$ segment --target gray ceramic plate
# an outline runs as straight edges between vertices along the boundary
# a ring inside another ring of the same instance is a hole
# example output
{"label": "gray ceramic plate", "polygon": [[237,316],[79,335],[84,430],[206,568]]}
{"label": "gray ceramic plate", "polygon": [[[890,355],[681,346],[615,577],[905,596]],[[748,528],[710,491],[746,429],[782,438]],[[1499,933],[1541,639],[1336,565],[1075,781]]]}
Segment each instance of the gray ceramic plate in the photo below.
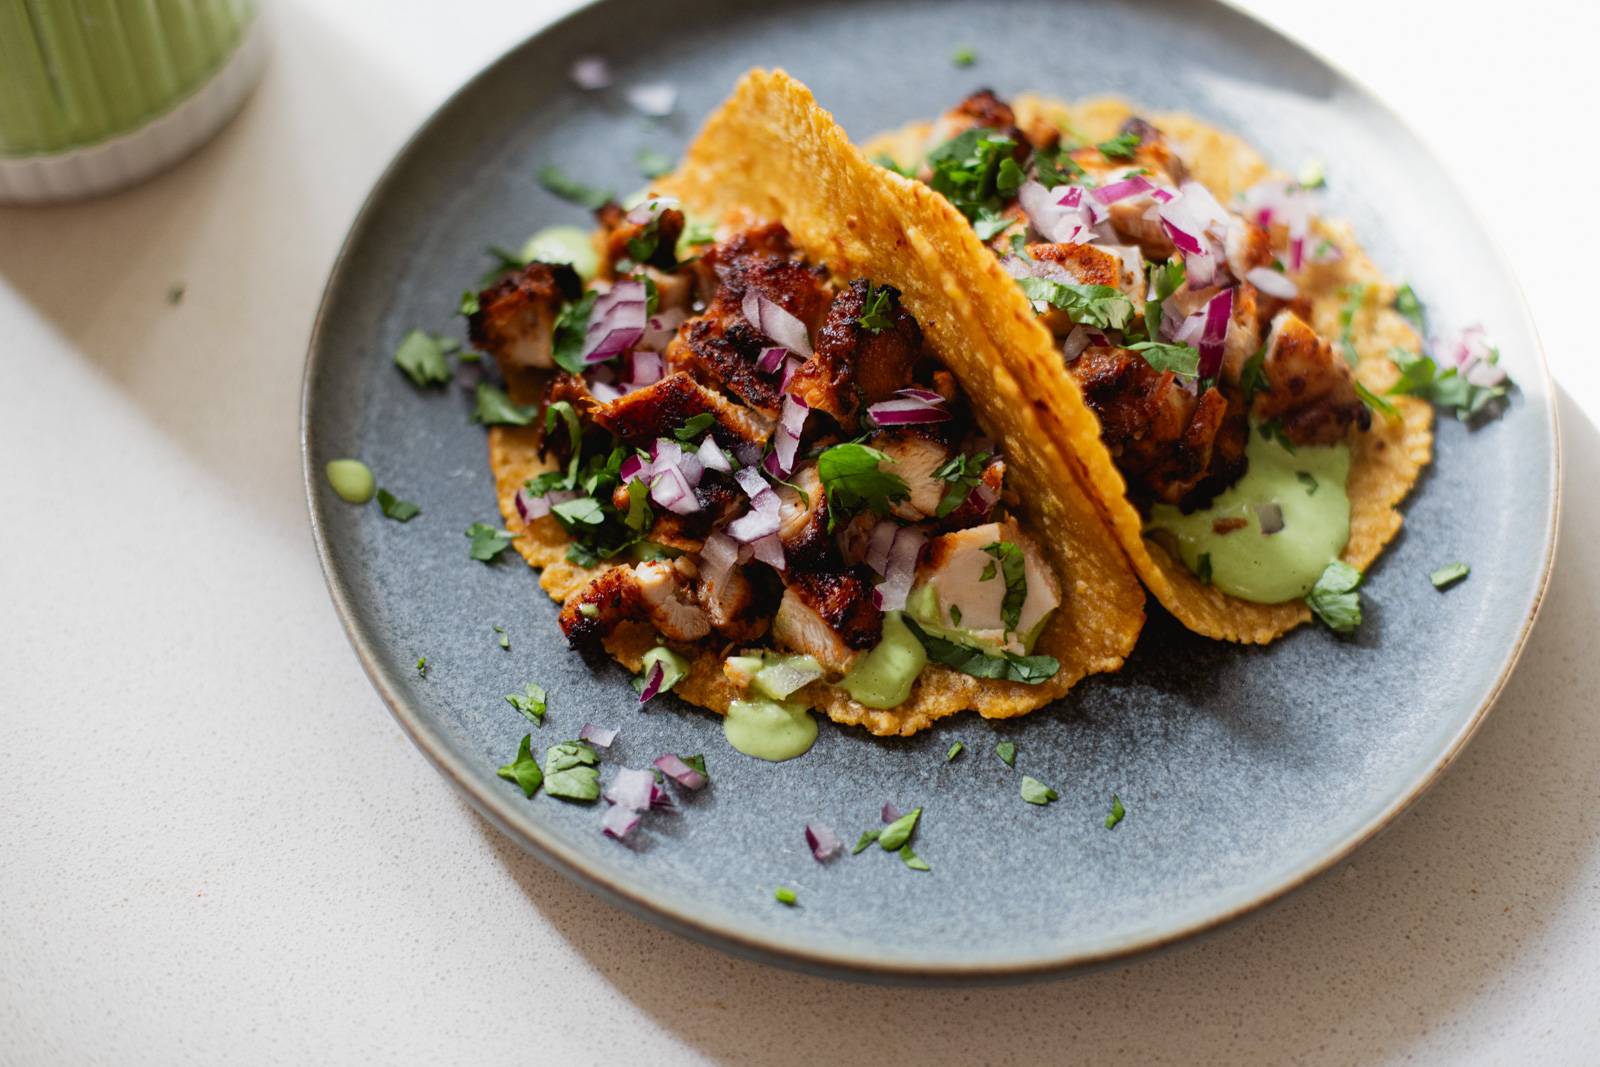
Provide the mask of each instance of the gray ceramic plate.
{"label": "gray ceramic plate", "polygon": [[[1257,907],[1311,878],[1377,832],[1438,775],[1473,732],[1510,671],[1535,612],[1550,564],[1558,482],[1554,405],[1536,338],[1511,276],[1447,177],[1394,115],[1315,56],[1228,8],[1198,3],[923,2],[629,4],[614,0],[584,9],[513,50],[462,89],[420,131],[381,180],[355,224],[328,286],[306,365],[303,433],[311,517],[333,597],[364,666],[404,730],[480,811],[525,846],[611,900],[676,930],[739,953],[813,970],[895,979],[952,980],[1044,974],[1173,942]],[[389,362],[397,341],[412,325],[453,332],[456,297],[485,267],[484,246],[516,243],[542,225],[585,219],[532,180],[546,162],[623,191],[640,183],[632,161],[641,146],[676,152],[748,66],[781,65],[804,80],[857,138],[938,110],[979,85],[1080,95],[1108,90],[1237,128],[1282,165],[1325,160],[1331,213],[1349,219],[1390,276],[1411,278],[1441,326],[1488,323],[1521,390],[1506,417],[1473,433],[1445,418],[1434,464],[1407,508],[1406,531],[1369,575],[1365,624],[1354,641],[1308,626],[1264,651],[1193,638],[1156,609],[1126,670],[1081,684],[1056,707],[1007,724],[962,715],[910,740],[881,740],[827,725],[807,757],[776,766],[729,750],[716,717],[664,698],[640,714],[623,670],[567,653],[550,603],[518,559],[486,566],[467,559],[464,527],[497,518],[481,428],[468,423],[468,391],[420,393]],[[536,679],[552,694],[539,745],[573,736],[586,720],[623,729],[605,763],[641,767],[661,752],[706,752],[714,786],[621,845],[600,835],[597,809],[522,795],[493,772],[512,755],[527,725],[500,697]],[[802,842],[802,824],[819,819],[853,840],[888,801],[927,809],[916,843],[933,872],[916,874],[879,849],[819,867]],[[681,89],[677,117],[657,125],[632,114],[618,93],[582,94],[566,81],[569,58],[594,49],[610,55],[621,83],[668,80]],[[328,458],[364,456],[384,484],[424,506],[407,526],[335,500],[319,474]],[[1429,585],[1428,570],[1458,558],[1473,564],[1471,580],[1443,595]],[[1063,799],[1043,809],[1019,800],[1021,772],[1055,785]],[[975,69],[953,69],[951,51],[970,42],[981,52]],[[1128,815],[1113,832],[1102,825],[1114,792]],[[1054,41],[1071,60],[1019,62]],[[993,755],[1000,739],[1017,743],[1016,771]],[[800,908],[773,903],[778,883],[797,888]],[[496,648],[492,624],[509,632],[511,652]],[[950,764],[944,753],[959,738],[968,751]]]}

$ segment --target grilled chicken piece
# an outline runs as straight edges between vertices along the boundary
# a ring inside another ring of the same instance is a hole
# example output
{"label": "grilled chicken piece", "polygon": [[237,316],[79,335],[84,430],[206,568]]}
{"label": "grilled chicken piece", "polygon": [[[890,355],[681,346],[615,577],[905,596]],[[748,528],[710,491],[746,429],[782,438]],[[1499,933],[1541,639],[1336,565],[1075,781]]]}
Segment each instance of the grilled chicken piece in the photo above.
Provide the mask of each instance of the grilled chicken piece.
{"label": "grilled chicken piece", "polygon": [[572,648],[598,649],[604,637],[622,622],[639,616],[641,609],[639,585],[631,567],[617,566],[608,569],[565,601],[559,617],[560,625]]}
{"label": "grilled chicken piece", "polygon": [[1255,396],[1253,410],[1257,419],[1278,421],[1286,437],[1295,444],[1330,445],[1343,441],[1352,424],[1365,431],[1371,424],[1371,413],[1356,392],[1350,367],[1314,329],[1291,310],[1282,310],[1272,320],[1263,367],[1267,388]]}
{"label": "grilled chicken piece", "polygon": [[789,572],[837,568],[840,562],[834,541],[828,530],[829,512],[825,491],[814,463],[808,462],[797,468],[788,480],[804,494],[787,484],[776,488],[780,499],[780,525],[778,534],[783,547]]}
{"label": "grilled chicken piece", "polygon": [[[1038,263],[1045,264],[1042,276],[1055,280],[1115,288],[1127,295],[1137,309],[1143,309],[1146,289],[1142,255],[1136,246],[1101,246],[1090,244],[1064,244],[1043,243],[1026,246],[1028,255]],[[1051,307],[1040,317],[1056,336],[1065,336],[1074,326],[1066,312]]]}
{"label": "grilled chicken piece", "polygon": [[811,655],[830,670],[847,671],[861,650],[870,648],[881,639],[882,613],[872,605],[872,573],[866,567],[858,567],[847,571],[832,573],[792,573],[773,622],[773,636],[777,644],[793,651]]}
{"label": "grilled chicken piece", "polygon": [[[614,270],[617,264],[623,260],[669,272],[677,268],[676,247],[685,225],[685,217],[682,211],[670,208],[660,212],[655,220],[643,222],[629,222],[624,213],[606,217],[614,219],[605,236],[605,261],[609,270]],[[630,249],[629,244],[640,242],[635,248]],[[636,256],[636,252],[643,253],[642,257]],[[653,225],[654,235],[649,233]]]}
{"label": "grilled chicken piece", "polygon": [[891,512],[908,523],[935,516],[948,484],[934,473],[951,458],[951,450],[942,438],[935,434],[920,432],[921,427],[906,427],[883,431],[873,437],[869,443],[891,458],[882,468],[903,480],[910,490],[909,497],[892,503]]}
{"label": "grilled chicken piece", "polygon": [[1266,229],[1235,214],[1223,243],[1226,262],[1229,270],[1236,280],[1243,281],[1247,272],[1256,267],[1271,266],[1274,259],[1269,235]]}
{"label": "grilled chicken piece", "polygon": [[[1261,348],[1263,299],[1260,292],[1246,282],[1235,287],[1230,326],[1225,340],[1220,378],[1230,384],[1237,384],[1245,363]],[[1222,291],[1220,287],[1209,287],[1195,291],[1181,285],[1171,298],[1174,307],[1186,316],[1202,309],[1217,294]]]}
{"label": "grilled chicken piece", "polygon": [[[1037,545],[1011,520],[1001,523],[990,523],[931,538],[918,569],[918,587],[930,586],[936,595],[942,624],[962,629],[1019,655],[1029,652],[1022,638],[1031,635],[1040,622],[1060,604],[1060,585]],[[1023,557],[1026,592],[1014,627],[1006,627],[1003,609],[1007,591],[1002,562],[992,551],[1001,541],[1016,545]]]}
{"label": "grilled chicken piece", "polygon": [[692,562],[656,560],[638,564],[633,569],[640,591],[640,599],[648,618],[666,638],[678,640],[693,640],[708,635],[711,625],[710,618],[689,587],[686,579],[693,576],[694,568]]}
{"label": "grilled chicken piece", "polygon": [[668,436],[693,416],[709,412],[717,417],[710,431],[719,444],[726,448],[735,449],[742,444],[764,446],[774,427],[774,421],[749,409],[733,404],[720,394],[697,383],[686,373],[676,372],[651,385],[630,392],[609,403],[599,405],[590,412],[593,421],[630,444],[643,445],[661,436]]}
{"label": "grilled chicken piece", "polygon": [[774,343],[743,315],[743,301],[751,290],[798,318],[811,331],[815,331],[828,307],[828,294],[821,273],[793,257],[786,229],[773,223],[748,229],[712,249],[702,260],[717,284],[705,314],[689,322],[669,346],[666,355],[670,369],[691,371],[697,379],[721,385],[747,405],[775,415],[781,406],[780,374],[760,372],[756,362],[762,350]]}
{"label": "grilled chicken piece", "polygon": [[707,635],[711,630],[710,616],[697,602],[688,580],[693,577],[693,564],[685,562],[681,569],[673,562],[658,560],[641,563],[633,567],[619,566],[610,568],[564,603],[559,620],[571,646],[594,648],[622,622],[631,619],[647,620],[668,639],[691,641]]}
{"label": "grilled chicken piece", "polygon": [[1138,503],[1154,500],[1177,504],[1202,481],[1212,461],[1212,444],[1229,406],[1219,390],[1212,388],[1198,398],[1181,384],[1171,372],[1156,371],[1140,354],[1112,346],[1090,346],[1068,368],[1083,390],[1085,401],[1100,419],[1102,439],[1129,483],[1130,493]]}
{"label": "grilled chicken piece", "polygon": [[515,368],[553,368],[553,327],[564,302],[581,296],[582,282],[569,265],[532,263],[519,272],[506,276],[478,294],[479,310],[469,317],[469,337],[474,347],[493,355],[504,374]]}
{"label": "grilled chicken piece", "polygon": [[757,593],[741,567],[733,566],[719,576],[712,576],[702,570],[694,588],[697,601],[705,610],[712,626],[719,634],[733,641],[752,641],[765,633],[769,624],[770,610],[757,610]]}
{"label": "grilled chicken piece", "polygon": [[[889,286],[875,287],[860,278],[836,296],[817,335],[814,354],[796,371],[788,389],[812,408],[826,412],[848,429],[854,430],[860,401],[870,404],[892,397],[896,391],[912,385],[912,371],[922,352],[923,334],[915,318],[900,305],[900,292]],[[859,320],[881,299],[886,299],[884,310],[890,324],[875,330],[862,325]]]}

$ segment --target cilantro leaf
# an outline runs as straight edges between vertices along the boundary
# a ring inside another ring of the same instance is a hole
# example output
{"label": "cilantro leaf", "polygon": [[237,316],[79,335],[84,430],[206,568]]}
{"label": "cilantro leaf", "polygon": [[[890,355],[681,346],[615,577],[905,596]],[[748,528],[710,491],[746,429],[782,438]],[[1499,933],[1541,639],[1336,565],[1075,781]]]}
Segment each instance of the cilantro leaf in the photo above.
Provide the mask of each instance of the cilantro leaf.
{"label": "cilantro leaf", "polygon": [[1353,334],[1354,317],[1363,307],[1370,287],[1359,283],[1352,283],[1344,288],[1345,301],[1338,315],[1341,328],[1339,343],[1347,361],[1352,367],[1359,363],[1359,355],[1354,345]]}
{"label": "cilantro leaf", "polygon": [[896,851],[908,842],[916,827],[922,811],[920,806],[906,813],[881,830],[877,839],[879,846],[886,851]]}
{"label": "cilantro leaf", "polygon": [[931,871],[929,865],[916,854],[909,843],[903,845],[897,850],[900,858],[907,868],[918,871]]}
{"label": "cilantro leaf", "polygon": [[1064,282],[1030,276],[1016,279],[1017,283],[1030,300],[1049,304],[1065,312],[1073,322],[1094,328],[1124,330],[1133,318],[1134,307],[1130,299],[1119,290],[1108,286]]}
{"label": "cilantro leaf", "polygon": [[1000,215],[1004,202],[1001,187],[1003,161],[1010,160],[1013,166],[1006,171],[1004,180],[1013,192],[1021,183],[1019,170],[1012,155],[1017,146],[1014,140],[993,129],[973,127],[933,149],[926,159],[932,173],[928,183],[937,192],[944,196],[974,224],[980,237],[986,240],[1011,222]]}
{"label": "cilantro leaf", "polygon": [[556,165],[547,165],[537,172],[538,181],[544,188],[557,196],[594,211],[613,199],[613,193],[599,188],[585,185],[567,176]]}
{"label": "cilantro leaf", "polygon": [[1434,587],[1441,591],[1468,577],[1470,573],[1470,565],[1460,562],[1455,562],[1436,569],[1429,574],[1429,578]]}
{"label": "cilantro leaf", "polygon": [[458,306],[458,314],[469,317],[481,311],[478,294],[470,290],[464,290]]}
{"label": "cilantro leaf", "polygon": [[383,515],[389,518],[403,523],[409,521],[421,512],[420,506],[413,502],[398,498],[384,488],[380,487],[375,494]]}
{"label": "cilantro leaf", "polygon": [[996,756],[1009,767],[1015,767],[1016,749],[1015,742],[1004,740],[996,743]]}
{"label": "cilantro leaf", "polygon": [[1362,581],[1362,573],[1344,562],[1336,560],[1329,564],[1305,600],[1318,618],[1337,633],[1348,634],[1359,626],[1362,616],[1358,589]]}
{"label": "cilantro leaf", "polygon": [[1029,803],[1037,805],[1045,805],[1058,799],[1059,795],[1057,791],[1034,778],[1025,774],[1021,779],[1020,792],[1022,799]]}
{"label": "cilantro leaf", "polygon": [[673,160],[664,153],[648,148],[641,148],[635,154],[635,160],[636,166],[641,176],[647,179],[653,179],[661,177],[671,172],[674,166]]}
{"label": "cilantro leaf", "polygon": [[1204,585],[1211,585],[1213,574],[1212,560],[1209,552],[1200,555],[1197,565],[1196,574],[1197,579]]}
{"label": "cilantro leaf", "polygon": [[971,455],[959,454],[954,456],[934,472],[934,476],[948,483],[935,514],[937,518],[944,518],[961,506],[981,482],[983,473],[988,467],[991,457],[986,451]]}
{"label": "cilantro leaf", "polygon": [[865,850],[868,846],[879,839],[882,833],[882,829],[877,828],[865,830],[851,851],[853,855],[859,854]]}
{"label": "cilantro leaf", "polygon": [[509,651],[510,647],[509,637],[503,628],[498,625],[494,625],[492,629],[498,636],[497,643],[501,649]]}
{"label": "cilantro leaf", "polygon": [[428,664],[425,656],[417,658],[416,669],[420,677],[426,678],[428,670]]}
{"label": "cilantro leaf", "polygon": [[954,51],[951,58],[952,64],[959,68],[965,68],[974,65],[977,59],[977,52],[970,46],[961,46]]}
{"label": "cilantro leaf", "polygon": [[1453,408],[1457,419],[1469,422],[1488,409],[1491,404],[1507,395],[1507,388],[1503,385],[1488,387],[1472,385],[1453,367],[1440,371],[1436,363],[1430,356],[1396,347],[1391,349],[1389,356],[1401,373],[1400,379],[1387,391],[1391,395],[1419,395],[1439,406]]}
{"label": "cilantro leaf", "polygon": [[1148,341],[1126,345],[1129,349],[1139,352],[1150,366],[1157,371],[1169,371],[1181,377],[1193,378],[1198,374],[1199,354],[1196,348],[1186,344],[1172,344],[1160,342]]}
{"label": "cilantro leaf", "polygon": [[855,320],[860,327],[874,333],[890,328],[894,325],[892,315],[895,305],[896,290],[888,286],[875,286],[868,282],[868,290],[863,306],[863,313]]}
{"label": "cilantro leaf", "polygon": [[513,762],[500,767],[496,772],[499,777],[516,783],[524,793],[525,797],[532,797],[542,784],[544,777],[532,753],[531,746],[531,733],[522,737],[516,757]]}
{"label": "cilantro leaf", "polygon": [[590,801],[597,799],[600,794],[597,769],[598,757],[593,748],[581,740],[571,740],[547,747],[544,769],[545,789],[547,795],[573,800]]}
{"label": "cilantro leaf", "polygon": [[577,300],[564,305],[555,322],[552,338],[552,359],[563,369],[574,374],[582,374],[586,367],[582,354],[587,328],[593,307],[598,297],[596,292],[590,291]]}
{"label": "cilantro leaf", "polygon": [[964,751],[965,747],[964,742],[958,740],[954,742],[947,752],[946,758],[947,762],[952,761]]}
{"label": "cilantro leaf", "polygon": [[916,174],[914,169],[901,166],[895,159],[886,153],[880,153],[872,158],[872,162],[877,165],[907,178],[915,178]]}
{"label": "cilantro leaf", "polygon": [[579,497],[553,506],[551,510],[562,526],[570,532],[574,532],[585,526],[598,526],[604,523],[606,517],[603,505],[593,497]]}
{"label": "cilantro leaf", "polygon": [[1396,291],[1393,307],[1413,326],[1419,337],[1427,337],[1425,313],[1424,307],[1409,283],[1404,283]]}
{"label": "cilantro leaf", "polygon": [[1006,680],[1027,684],[1039,684],[1053,678],[1060,668],[1059,662],[1052,657],[1043,655],[1021,656],[1007,652],[997,656],[929,634],[922,629],[907,615],[903,620],[918,637],[931,661],[974,677]]}
{"label": "cilantro leaf", "polygon": [[1095,146],[1108,159],[1132,159],[1135,151],[1142,142],[1142,138],[1137,132],[1125,132]]}
{"label": "cilantro leaf", "polygon": [[487,563],[495,558],[510,545],[512,540],[517,536],[507,531],[499,529],[477,521],[466,530],[465,535],[472,540],[468,551],[472,559]]}
{"label": "cilantro leaf", "polygon": [[1125,817],[1125,807],[1117,795],[1113,793],[1110,811],[1105,820],[1105,828],[1109,830],[1114,828]]}
{"label": "cilantro leaf", "polygon": [[1297,480],[1304,486],[1308,496],[1315,495],[1319,488],[1319,484],[1317,480],[1313,475],[1306,471],[1296,471]]}
{"label": "cilantro leaf", "polygon": [[1270,391],[1270,384],[1267,379],[1264,368],[1264,361],[1268,345],[1264,344],[1243,364],[1240,374],[1240,387],[1244,395],[1244,407],[1248,410],[1255,394],[1259,391],[1265,390]]}
{"label": "cilantro leaf", "polygon": [[905,481],[895,474],[881,470],[879,464],[891,458],[887,454],[864,445],[852,442],[832,446],[822,452],[818,458],[817,473],[826,492],[829,505],[830,528],[841,515],[852,513],[866,507],[880,515],[886,514],[894,501],[908,498],[910,491]]}
{"label": "cilantro leaf", "polygon": [[689,443],[698,439],[716,423],[716,415],[712,412],[704,412],[690,417],[679,427],[673,431],[673,437],[680,442]]}
{"label": "cilantro leaf", "polygon": [[780,886],[774,889],[774,899],[778,902],[791,907],[797,906],[798,901],[796,893],[791,888]]}
{"label": "cilantro leaf", "polygon": [[1274,441],[1288,453],[1294,454],[1296,450],[1294,444],[1286,435],[1279,420],[1272,419],[1261,422],[1257,428],[1262,438],[1268,441]]}
{"label": "cilantro leaf", "polygon": [[479,382],[475,392],[475,408],[472,419],[484,425],[510,425],[525,426],[532,422],[537,412],[536,405],[524,406],[514,403],[504,390],[486,382]]}
{"label": "cilantro leaf", "polygon": [[1084,174],[1084,170],[1070,155],[1071,149],[1063,146],[1041,150],[1034,154],[1033,163],[1039,182],[1049,188],[1071,184]]}
{"label": "cilantro leaf", "polygon": [[1006,589],[1001,608],[1002,623],[1007,631],[1014,631],[1019,623],[1021,610],[1027,596],[1026,562],[1021,550],[1014,542],[1000,541],[984,546],[982,550],[1000,564],[1004,577]]}
{"label": "cilantro leaf", "polygon": [[446,355],[459,348],[459,343],[429,334],[419,329],[413,329],[404,336],[394,354],[394,363],[419,387],[446,384],[452,378]]}
{"label": "cilantro leaf", "polygon": [[1371,409],[1390,419],[1398,418],[1398,413],[1393,404],[1371,390],[1357,378],[1352,377],[1354,388],[1357,394],[1366,405]]}

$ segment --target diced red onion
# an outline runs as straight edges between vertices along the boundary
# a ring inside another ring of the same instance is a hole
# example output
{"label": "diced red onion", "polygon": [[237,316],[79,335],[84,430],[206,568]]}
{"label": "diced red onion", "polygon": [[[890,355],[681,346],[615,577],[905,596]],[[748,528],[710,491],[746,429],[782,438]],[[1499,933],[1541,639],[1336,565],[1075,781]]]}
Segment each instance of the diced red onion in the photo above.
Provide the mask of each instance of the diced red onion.
{"label": "diced red onion", "polygon": [[541,496],[534,496],[519,488],[515,501],[520,516],[526,521],[549,515],[553,506],[576,498],[579,493],[569,490],[554,490]]}
{"label": "diced red onion", "polygon": [[1224,344],[1230,327],[1235,289],[1230,287],[1216,294],[1208,303],[1205,310],[1205,324],[1198,346],[1200,356],[1198,374],[1202,378],[1215,377],[1220,369],[1224,352]]}
{"label": "diced red onion", "polygon": [[595,381],[588,384],[589,390],[596,400],[604,403],[608,403],[619,398],[624,395],[624,391],[616,386],[605,382]]}
{"label": "diced red onion", "polygon": [[[687,314],[680,308],[672,308],[665,311],[660,311],[648,318],[645,332],[640,343],[642,347],[657,351],[663,350],[676,334]],[[641,383],[636,380],[636,384],[649,384]]]}
{"label": "diced red onion", "polygon": [[655,784],[653,772],[639,769],[621,768],[617,773],[611,784],[604,792],[605,799],[613,804],[637,811],[643,811],[650,806],[652,788]]}
{"label": "diced red onion", "polygon": [[1298,285],[1285,274],[1264,265],[1247,270],[1244,280],[1266,295],[1285,300],[1293,300],[1298,294]]}
{"label": "diced red onion", "polygon": [[704,469],[727,473],[732,472],[732,465],[723,449],[719,446],[712,434],[706,434],[695,454],[698,460]]}
{"label": "diced red onion", "polygon": [[604,89],[612,84],[612,75],[608,63],[603,57],[596,55],[583,55],[574,60],[569,69],[569,76],[576,86],[583,90],[590,91]]}
{"label": "diced red onion", "polygon": [[690,514],[700,510],[700,505],[683,470],[676,466],[662,468],[658,465],[651,479],[650,498],[660,506],[677,514]]}
{"label": "diced red onion", "polygon": [[952,416],[944,406],[946,400],[941,395],[924,390],[903,389],[896,392],[896,399],[883,401],[870,405],[867,410],[870,417],[880,426],[920,424],[948,421]]}
{"label": "diced red onion", "polygon": [[681,786],[692,791],[698,790],[704,787],[708,780],[703,774],[674,754],[666,754],[657,758],[652,765]]}
{"label": "diced red onion", "polygon": [[832,829],[820,823],[810,823],[805,826],[805,838],[815,860],[821,864],[843,852],[844,843]]}
{"label": "diced red onion", "polygon": [[808,358],[813,354],[806,325],[795,316],[768,298],[752,289],[746,292],[741,307],[746,320],[767,337],[797,355]]}
{"label": "diced red onion", "polygon": [[1156,187],[1141,175],[1134,174],[1117,181],[1091,190],[1091,196],[1101,204],[1108,206],[1130,198],[1148,194]]}
{"label": "diced red onion", "polygon": [[769,346],[763,348],[757,358],[757,368],[763,373],[770,374],[776,372],[788,354],[788,349],[780,346]]}
{"label": "diced red onion", "polygon": [[1467,326],[1448,346],[1449,355],[1454,361],[1460,375],[1471,385],[1483,388],[1492,388],[1503,384],[1507,379],[1507,373],[1498,364],[1494,345],[1481,325]]}
{"label": "diced red onion", "polygon": [[664,376],[664,361],[660,352],[652,350],[636,349],[630,355],[630,385],[635,388],[653,384]]}
{"label": "diced red onion", "polygon": [[742,441],[735,444],[733,451],[735,459],[743,466],[753,466],[759,463],[761,459],[761,445],[748,441]]}
{"label": "diced red onion", "polygon": [[739,552],[738,543],[729,536],[719,531],[712,531],[705,540],[700,551],[701,570],[702,578],[713,586],[721,582],[737,561]]}
{"label": "diced red onion", "polygon": [[645,683],[640,693],[639,703],[642,704],[647,702],[659,693],[665,677],[665,670],[663,664],[658,660],[652,666],[646,678]]}
{"label": "diced red onion", "polygon": [[873,597],[874,606],[883,611],[903,610],[915,578],[917,566],[927,536],[923,532],[907,527],[899,527],[896,532],[888,557],[883,581],[874,586]]}
{"label": "diced red onion", "polygon": [[1063,356],[1068,363],[1078,358],[1088,346],[1105,346],[1110,343],[1105,334],[1097,330],[1076,324],[1066,337],[1063,346]]}
{"label": "diced red onion", "polygon": [[888,520],[881,520],[873,527],[864,558],[868,565],[880,576],[887,573],[889,556],[895,541],[896,534],[900,528],[898,524]]}
{"label": "diced red onion", "polygon": [[614,728],[603,728],[590,723],[585,723],[579,733],[579,739],[586,741],[604,748],[609,748],[620,731]]}
{"label": "diced red onion", "polygon": [[885,824],[893,823],[903,816],[903,812],[891,802],[886,802],[882,807],[880,814],[882,822]]}
{"label": "diced red onion", "polygon": [[1275,502],[1269,502],[1255,505],[1256,510],[1260,525],[1260,530],[1263,535],[1269,535],[1279,533],[1285,526],[1281,506]]}
{"label": "diced red onion", "polygon": [[780,392],[786,393],[794,376],[803,364],[799,359],[790,358],[785,361],[780,386]]}
{"label": "diced red onion", "polygon": [[779,476],[786,477],[792,471],[809,409],[808,405],[800,398],[791,394],[786,394],[773,441],[773,455],[777,457]]}
{"label": "diced red onion", "polygon": [[677,89],[669,83],[643,83],[629,88],[625,95],[630,105],[643,114],[653,117],[665,117],[671,114],[674,109],[677,98]]}
{"label": "diced red onion", "polygon": [[1059,197],[1056,190],[1048,189],[1039,182],[1030,180],[1024,183],[1018,190],[1019,203],[1033,228],[1047,240],[1056,243],[1080,243],[1091,238],[1092,219],[1082,201],[1081,190],[1071,186]]}
{"label": "diced red onion", "polygon": [[630,210],[625,216],[625,222],[641,225],[647,224],[667,210],[680,208],[680,202],[677,197],[665,196],[649,197]]}
{"label": "diced red onion", "polygon": [[601,827],[603,833],[619,840],[626,838],[638,825],[642,817],[641,813],[622,806],[614,805],[607,810],[602,818]]}
{"label": "diced red onion", "polygon": [[775,535],[780,525],[781,500],[756,467],[742,467],[734,477],[751,501],[750,509],[743,515],[727,524],[724,531],[737,542],[751,544],[770,535]]}
{"label": "diced red onion", "polygon": [[974,487],[966,502],[973,504],[980,514],[985,515],[997,504],[1000,498],[1000,491],[984,481],[979,481]]}
{"label": "diced red onion", "polygon": [[781,541],[777,533],[773,533],[767,536],[752,542],[750,546],[756,559],[780,571],[786,570],[786,559]]}
{"label": "diced red onion", "polygon": [[581,356],[585,363],[598,363],[621,354],[637,344],[643,335],[646,322],[646,292],[642,282],[629,279],[616,281],[610,290],[597,298],[591,312]]}
{"label": "diced red onion", "polygon": [[650,809],[674,809],[675,805],[670,794],[658,783],[652,782],[650,804]]}
{"label": "diced red onion", "polygon": [[634,453],[623,460],[619,468],[619,478],[624,483],[641,478],[648,479],[653,472],[651,463]]}

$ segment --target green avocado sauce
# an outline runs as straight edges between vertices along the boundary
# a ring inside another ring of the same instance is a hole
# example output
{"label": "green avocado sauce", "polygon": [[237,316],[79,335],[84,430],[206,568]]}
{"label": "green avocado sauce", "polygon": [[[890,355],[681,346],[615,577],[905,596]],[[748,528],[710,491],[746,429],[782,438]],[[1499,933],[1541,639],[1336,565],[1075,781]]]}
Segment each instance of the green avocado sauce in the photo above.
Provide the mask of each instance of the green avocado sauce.
{"label": "green avocado sauce", "polygon": [[337,495],[346,502],[353,504],[365,504],[373,498],[376,488],[373,473],[362,461],[353,459],[339,459],[328,462],[325,469],[327,479]]}
{"label": "green avocado sauce", "polygon": [[730,745],[741,753],[772,762],[780,762],[800,756],[811,748],[818,735],[818,727],[805,704],[758,699],[748,700],[737,699],[731,702],[723,721],[724,734]]}
{"label": "green avocado sauce", "polygon": [[523,258],[529,262],[568,263],[583,280],[588,281],[595,277],[599,264],[598,255],[589,232],[574,226],[561,225],[543,228],[530,237],[521,249]]}
{"label": "green avocado sauce", "polygon": [[856,663],[839,684],[853,699],[865,706],[873,708],[895,708],[908,699],[913,685],[928,660],[923,646],[904,621],[899,610],[885,613],[881,641]]}
{"label": "green avocado sauce", "polygon": [[[1348,445],[1298,447],[1292,452],[1252,427],[1246,450],[1248,472],[1205,509],[1186,515],[1171,505],[1154,505],[1145,531],[1169,534],[1187,568],[1203,577],[1209,568],[1210,582],[1224,593],[1254,602],[1272,604],[1299,599],[1308,594],[1329,563],[1339,557],[1350,536],[1350,502],[1345,488],[1351,462]],[[1281,510],[1283,528],[1274,534],[1262,534],[1260,508],[1274,504]],[[1216,530],[1220,520],[1226,533]]]}

